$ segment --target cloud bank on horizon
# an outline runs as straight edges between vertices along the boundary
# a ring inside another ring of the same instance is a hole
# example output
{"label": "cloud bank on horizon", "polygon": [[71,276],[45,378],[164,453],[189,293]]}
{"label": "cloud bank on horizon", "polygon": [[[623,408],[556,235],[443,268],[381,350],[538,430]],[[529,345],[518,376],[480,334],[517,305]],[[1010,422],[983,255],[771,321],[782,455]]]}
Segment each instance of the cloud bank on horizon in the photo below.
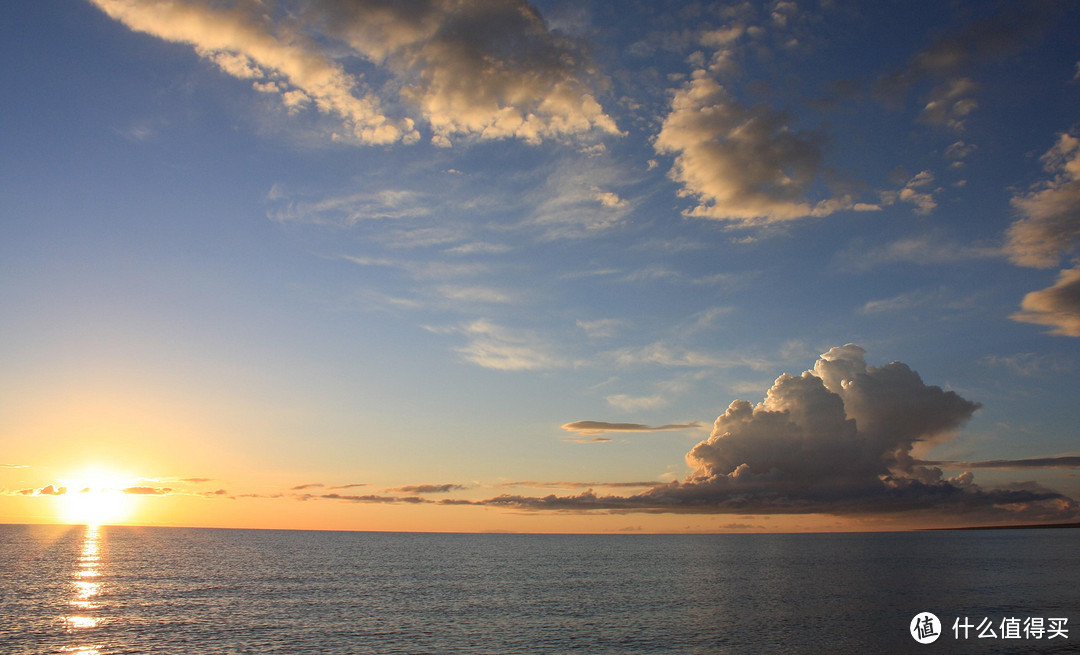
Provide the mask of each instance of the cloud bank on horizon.
{"label": "cloud bank on horizon", "polygon": [[[940,467],[914,459],[912,450],[949,439],[981,405],[923,382],[918,373],[898,361],[879,367],[866,365],[863,348],[850,344],[828,350],[802,375],[781,374],[759,404],[736,399],[715,422],[711,435],[687,452],[686,462],[694,471],[684,479],[628,496],[598,496],[591,490],[572,496],[529,497],[507,494],[478,503],[531,509],[711,513],[821,513],[841,515],[907,512],[965,520],[1020,521],[1070,520],[1080,516],[1080,503],[1035,483],[1018,483],[988,490],[978,486],[969,470],[947,479]],[[997,464],[1003,468],[1077,466],[1077,457],[1062,457]],[[995,468],[994,462],[974,463],[974,467]]]}

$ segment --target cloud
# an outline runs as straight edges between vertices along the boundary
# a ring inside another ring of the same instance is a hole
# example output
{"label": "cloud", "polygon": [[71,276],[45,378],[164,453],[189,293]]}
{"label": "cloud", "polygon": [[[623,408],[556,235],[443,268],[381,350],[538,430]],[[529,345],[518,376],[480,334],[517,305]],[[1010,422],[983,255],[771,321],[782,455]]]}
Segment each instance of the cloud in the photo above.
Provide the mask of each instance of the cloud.
{"label": "cloud", "polygon": [[[1005,249],[1014,264],[1044,269],[1056,266],[1064,256],[1074,253],[1080,240],[1080,139],[1069,133],[1061,133],[1053,147],[1041,157],[1044,168],[1051,177],[1012,197],[1012,204],[1021,217],[1009,227]],[[1021,303],[1021,311],[1011,315],[1014,320],[1052,326],[1051,334],[1080,337],[1080,266],[1061,271],[1055,284],[1048,288],[1028,293]]]}
{"label": "cloud", "polygon": [[214,480],[210,478],[201,478],[195,477],[197,478],[181,478],[180,481],[190,483],[204,483]]}
{"label": "cloud", "polygon": [[35,493],[38,495],[63,495],[67,493],[67,488],[63,486],[57,487],[51,484],[42,488]]}
{"label": "cloud", "polygon": [[441,493],[446,493],[457,490],[466,489],[464,485],[448,483],[446,484],[432,484],[408,485],[387,489],[389,491],[404,493],[424,494]]}
{"label": "cloud", "polygon": [[329,489],[347,489],[368,486],[368,483],[350,483],[346,484],[340,485],[335,485],[327,487]]}
{"label": "cloud", "polygon": [[409,497],[388,496],[380,495],[355,495],[332,493],[327,493],[323,494],[300,494],[294,495],[295,499],[303,501],[316,500],[333,500],[343,502],[362,504],[395,504],[399,503],[416,504],[431,503],[432,501],[413,496]]}
{"label": "cloud", "polygon": [[879,367],[867,366],[863,348],[850,344],[824,352],[812,369],[798,376],[782,374],[758,405],[736,399],[716,421],[711,437],[695,445],[685,457],[693,471],[684,481],[656,486],[632,496],[599,496],[591,488],[577,495],[533,497],[506,493],[474,504],[541,510],[579,511],[723,513],[828,513],[838,515],[897,512],[921,512],[921,516],[943,520],[1061,520],[1078,516],[1080,508],[1074,500],[1032,483],[1014,483],[998,489],[984,489],[975,484],[970,471],[946,480],[940,469],[911,458],[916,444],[945,440],[971,417],[980,405],[925,382],[904,363],[895,362]]}
{"label": "cloud", "polygon": [[561,425],[562,429],[586,435],[596,435],[611,432],[644,432],[667,431],[690,429],[700,427],[698,422],[694,421],[682,424],[672,424],[657,426],[653,426],[631,423],[615,423],[586,420],[582,420]]}
{"label": "cloud", "polygon": [[[334,0],[243,2],[223,4],[209,0],[92,0],[102,11],[131,28],[172,42],[185,43],[229,76],[251,81],[256,90],[278,96],[290,114],[311,106],[340,120],[345,132],[338,139],[366,144],[413,143],[420,139],[414,119],[424,120],[433,133],[433,144],[448,147],[454,138],[490,139],[517,138],[533,144],[549,138],[565,139],[620,132],[596,99],[592,81],[603,83],[576,42],[549,30],[538,13],[522,0],[420,0],[398,3],[364,0],[345,3]],[[365,79],[382,75],[393,81],[375,89]],[[364,63],[366,70],[353,74],[339,62]]]}
{"label": "cloud", "polygon": [[1004,255],[1000,246],[976,243],[958,243],[937,232],[924,234],[900,239],[879,247],[870,247],[865,242],[857,241],[834,257],[833,266],[846,270],[869,270],[881,265],[900,263],[909,263],[921,265],[946,265],[975,260],[999,258]]}
{"label": "cloud", "polygon": [[388,189],[367,193],[356,193],[330,197],[315,201],[290,200],[279,187],[273,186],[266,199],[274,205],[268,212],[268,217],[276,222],[349,227],[362,221],[377,220],[389,220],[427,216],[432,212],[433,200],[425,193],[403,189]]}
{"label": "cloud", "polygon": [[1080,267],[1061,271],[1056,283],[1048,288],[1027,293],[1021,303],[1021,311],[1011,315],[1012,320],[1050,326],[1050,334],[1075,337],[1080,337]]}
{"label": "cloud", "polygon": [[968,461],[919,461],[918,465],[931,466],[941,466],[949,468],[1017,469],[1042,468],[1057,469],[1080,468],[1080,456],[1059,456],[1054,457],[1002,460]]}
{"label": "cloud", "polygon": [[657,486],[661,482],[651,481],[600,482],[562,481],[513,481],[498,484],[500,488],[518,487],[527,488],[559,488],[564,489],[587,488],[645,488]]}
{"label": "cloud", "polygon": [[767,107],[745,107],[732,98],[724,87],[699,69],[683,87],[675,91],[670,110],[653,145],[658,153],[676,155],[670,177],[682,186],[681,195],[694,198],[698,204],[687,211],[687,215],[731,221],[741,226],[761,225],[811,216],[820,216],[853,206],[849,199],[834,199],[812,204],[806,198],[821,169],[823,137],[816,133],[796,131],[789,125],[785,116]]}
{"label": "cloud", "polygon": [[138,486],[133,486],[122,489],[122,492],[126,494],[141,495],[168,495],[172,492],[172,488],[164,487]]}
{"label": "cloud", "polygon": [[317,488],[321,488],[325,486],[323,483],[306,483],[290,487],[290,490],[295,491]]}
{"label": "cloud", "polygon": [[618,329],[622,324],[622,320],[609,318],[589,321],[577,320],[576,325],[584,331],[588,337],[594,339],[614,337]]}
{"label": "cloud", "polygon": [[969,114],[978,107],[978,102],[973,96],[980,86],[968,77],[957,77],[948,80],[934,88],[919,116],[920,121],[933,125],[946,126],[956,131],[962,131],[965,127],[965,121]]}
{"label": "cloud", "polygon": [[28,465],[3,464],[0,464],[0,468],[13,469],[28,468]]}
{"label": "cloud", "polygon": [[1054,146],[1040,158],[1044,169],[1052,177],[1036,184],[1026,192],[1015,195],[1010,201],[1021,217],[1009,227],[1007,234],[1006,252],[1016,265],[1039,268],[1050,268],[1058,264],[1062,256],[1074,251],[1080,238],[1080,138],[1070,133],[1060,133]]}
{"label": "cloud", "polygon": [[276,22],[269,16],[290,11],[287,7],[265,6],[261,3],[243,2],[225,6],[205,0],[150,0],[143,2],[128,0],[91,0],[105,13],[135,31],[146,33],[168,41],[192,45],[200,56],[212,62],[227,74],[244,79],[259,80],[258,90],[280,94],[284,103],[294,107],[309,101],[321,112],[334,115],[341,120],[348,139],[367,144],[385,144],[400,141],[416,141],[419,137],[410,119],[393,120],[383,114],[380,100],[369,92],[363,91],[357,78],[349,74],[317,44],[317,40],[307,37],[303,27],[283,18]]}
{"label": "cloud", "polygon": [[679,368],[729,368],[743,366],[758,369],[765,367],[768,363],[763,359],[737,353],[730,353],[723,355],[711,354],[670,345],[662,340],[642,347],[630,347],[604,353],[604,357],[613,359],[615,363],[621,366],[648,364]]}
{"label": "cloud", "polygon": [[1055,9],[1050,2],[1015,2],[1004,5],[1002,11],[970,22],[944,34],[930,45],[913,56],[905,67],[878,80],[876,92],[882,99],[895,102],[907,94],[914,84],[925,77],[939,81],[927,98],[920,116],[922,122],[963,130],[965,118],[978,106],[973,94],[979,86],[965,74],[979,62],[1010,56],[1035,43]]}
{"label": "cloud", "polygon": [[500,370],[535,370],[553,368],[563,365],[563,361],[555,355],[531,333],[515,331],[493,323],[485,319],[480,319],[452,328],[428,328],[434,332],[454,332],[465,335],[469,343],[456,349],[467,361],[482,367]]}
{"label": "cloud", "polygon": [[1007,368],[1011,373],[1021,377],[1036,377],[1070,372],[1074,367],[1074,360],[1070,357],[1058,353],[1054,354],[1039,354],[1028,352],[1005,356],[988,355],[979,360],[989,366],[999,366]]}

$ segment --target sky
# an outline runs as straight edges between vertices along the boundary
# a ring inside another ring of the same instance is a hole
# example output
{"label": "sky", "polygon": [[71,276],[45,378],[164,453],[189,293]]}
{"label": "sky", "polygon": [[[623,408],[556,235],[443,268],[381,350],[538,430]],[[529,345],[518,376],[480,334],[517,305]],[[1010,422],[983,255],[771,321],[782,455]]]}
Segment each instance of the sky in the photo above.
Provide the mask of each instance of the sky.
{"label": "sky", "polygon": [[103,522],[155,525],[366,530],[564,532],[740,532],[862,530],[1067,521],[1080,519],[1080,40],[1080,6],[1071,2],[855,2],[843,0],[748,2],[648,2],[472,0],[43,0],[0,9],[0,307],[0,523]]}

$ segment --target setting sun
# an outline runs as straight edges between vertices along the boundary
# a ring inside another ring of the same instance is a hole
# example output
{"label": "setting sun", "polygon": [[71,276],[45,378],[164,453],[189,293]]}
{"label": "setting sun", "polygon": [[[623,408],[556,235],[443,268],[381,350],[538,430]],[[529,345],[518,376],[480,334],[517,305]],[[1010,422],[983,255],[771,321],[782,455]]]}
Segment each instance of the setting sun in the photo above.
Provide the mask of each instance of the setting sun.
{"label": "setting sun", "polygon": [[124,522],[131,518],[135,509],[136,499],[124,490],[131,485],[129,479],[106,470],[92,470],[81,473],[78,477],[66,480],[67,492],[60,496],[60,518],[67,523],[98,525]]}

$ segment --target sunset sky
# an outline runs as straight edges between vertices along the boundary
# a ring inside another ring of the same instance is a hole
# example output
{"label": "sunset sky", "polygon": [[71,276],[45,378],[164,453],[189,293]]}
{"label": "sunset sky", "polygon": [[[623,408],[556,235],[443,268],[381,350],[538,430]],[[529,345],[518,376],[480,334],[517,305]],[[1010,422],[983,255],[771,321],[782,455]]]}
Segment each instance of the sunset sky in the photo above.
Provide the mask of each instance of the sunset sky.
{"label": "sunset sky", "polygon": [[234,527],[540,532],[856,530],[1080,520],[1080,5],[1072,2],[646,2],[470,0],[41,0],[9,3],[0,12],[0,466],[0,523],[92,522]]}

